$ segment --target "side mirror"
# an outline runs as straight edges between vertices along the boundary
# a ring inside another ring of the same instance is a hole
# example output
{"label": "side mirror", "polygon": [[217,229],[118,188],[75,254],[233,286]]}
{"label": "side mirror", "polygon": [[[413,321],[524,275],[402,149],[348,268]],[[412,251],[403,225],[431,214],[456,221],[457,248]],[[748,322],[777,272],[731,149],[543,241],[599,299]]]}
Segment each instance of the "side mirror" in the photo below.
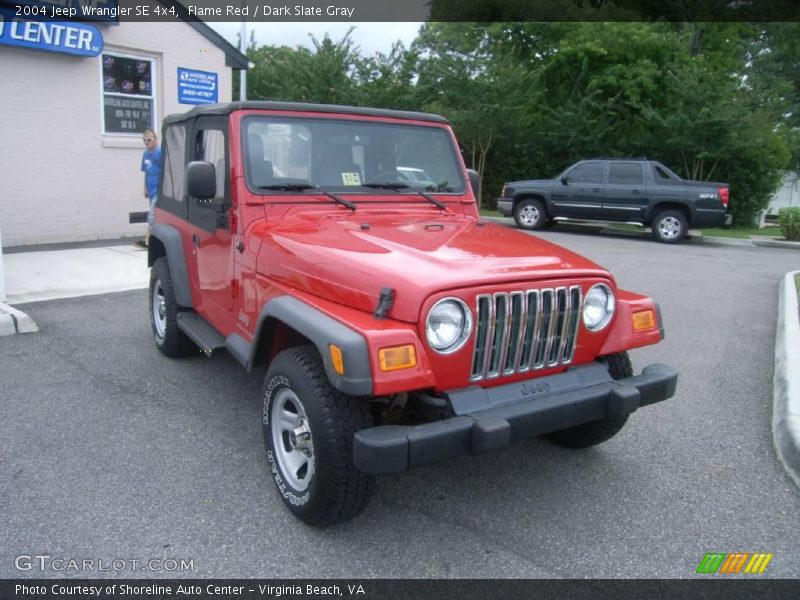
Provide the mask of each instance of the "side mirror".
{"label": "side mirror", "polygon": [[562,176],[560,180],[563,185],[568,185],[568,179],[566,176]]}
{"label": "side mirror", "polygon": [[479,197],[479,175],[477,171],[473,169],[467,169],[467,171],[471,188],[476,199]]}
{"label": "side mirror", "polygon": [[197,199],[208,200],[216,197],[216,175],[215,166],[209,162],[199,161],[192,161],[187,166],[185,172],[187,191],[188,195]]}

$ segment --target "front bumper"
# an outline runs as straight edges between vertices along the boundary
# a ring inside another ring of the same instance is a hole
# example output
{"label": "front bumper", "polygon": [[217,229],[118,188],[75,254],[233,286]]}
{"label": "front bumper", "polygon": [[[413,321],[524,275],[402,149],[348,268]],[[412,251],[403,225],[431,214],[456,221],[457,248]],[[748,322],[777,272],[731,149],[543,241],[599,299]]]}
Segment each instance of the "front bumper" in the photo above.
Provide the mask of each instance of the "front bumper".
{"label": "front bumper", "polygon": [[678,374],[674,368],[661,364],[649,365],[640,375],[621,380],[612,380],[604,364],[594,363],[569,369],[563,373],[485,389],[473,386],[446,393],[456,416],[448,419],[414,426],[380,426],[355,432],[353,450],[355,467],[369,474],[391,474],[465,454],[476,454],[507,446],[512,438],[537,436],[605,418],[626,415],[641,407],[668,399],[674,395]]}
{"label": "front bumper", "polygon": [[513,200],[508,198],[497,198],[497,209],[502,215],[507,217],[512,215],[513,209]]}

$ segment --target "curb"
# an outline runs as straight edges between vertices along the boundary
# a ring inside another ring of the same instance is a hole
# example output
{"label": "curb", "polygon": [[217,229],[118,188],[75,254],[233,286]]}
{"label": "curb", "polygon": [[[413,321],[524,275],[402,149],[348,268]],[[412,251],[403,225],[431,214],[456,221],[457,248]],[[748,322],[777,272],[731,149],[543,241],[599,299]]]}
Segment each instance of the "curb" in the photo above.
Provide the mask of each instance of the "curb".
{"label": "curb", "polygon": [[760,247],[779,248],[800,250],[800,242],[776,240],[767,238],[765,239],[757,239],[753,236],[752,238],[753,244]]}
{"label": "curb", "polygon": [[34,333],[39,331],[39,328],[33,319],[27,314],[12,307],[7,304],[0,302],[0,336],[14,335],[18,333]]}
{"label": "curb", "polygon": [[744,246],[749,246],[751,247],[755,245],[751,239],[714,236],[701,235],[699,237],[701,242],[721,245]]}
{"label": "curb", "polygon": [[775,351],[775,368],[773,386],[773,441],[778,455],[791,479],[800,487],[800,315],[794,278],[799,271],[786,273],[780,285]]}

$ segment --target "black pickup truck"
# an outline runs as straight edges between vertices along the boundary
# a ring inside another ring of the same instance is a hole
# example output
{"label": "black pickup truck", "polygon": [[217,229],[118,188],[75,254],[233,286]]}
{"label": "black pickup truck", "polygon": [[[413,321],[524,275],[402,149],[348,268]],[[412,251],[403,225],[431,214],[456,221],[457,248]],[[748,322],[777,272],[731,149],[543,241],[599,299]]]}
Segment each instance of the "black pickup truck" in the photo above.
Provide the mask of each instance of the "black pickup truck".
{"label": "black pickup truck", "polygon": [[567,220],[621,222],[651,227],[654,237],[661,242],[676,243],[682,240],[690,227],[729,226],[733,217],[728,213],[729,201],[729,185],[725,183],[705,182],[683,180],[661,163],[644,159],[594,159],[577,162],[554,179],[507,182],[496,205],[504,216],[513,216],[518,227],[525,229],[540,229],[556,221]]}

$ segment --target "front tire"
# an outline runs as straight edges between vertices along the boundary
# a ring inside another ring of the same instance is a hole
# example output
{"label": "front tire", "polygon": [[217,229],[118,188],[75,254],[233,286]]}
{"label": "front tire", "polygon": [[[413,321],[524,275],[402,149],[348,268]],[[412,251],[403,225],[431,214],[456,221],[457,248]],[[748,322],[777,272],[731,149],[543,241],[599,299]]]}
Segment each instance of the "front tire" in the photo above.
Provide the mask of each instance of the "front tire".
{"label": "front tire", "polygon": [[[628,420],[628,415],[618,416],[587,423],[545,435],[549,440],[563,447],[574,449],[587,448],[604,442],[610,439],[620,431]],[[626,351],[598,358],[598,362],[606,363],[612,379],[617,380],[633,376],[633,369],[628,353]]]}
{"label": "front tire", "polygon": [[265,380],[263,397],[262,430],[271,475],[286,506],[297,518],[312,526],[323,527],[353,519],[366,507],[373,487],[373,478],[356,469],[353,462],[353,437],[356,431],[372,426],[371,412],[366,402],[343,394],[330,385],[319,354],[314,346],[303,346],[288,349],[278,354],[269,367]]}
{"label": "front tire", "polygon": [[688,224],[686,216],[682,212],[675,210],[667,210],[656,215],[651,225],[652,232],[655,239],[660,242],[674,244],[678,243],[684,239],[688,231]]}
{"label": "front tire", "polygon": [[548,217],[544,205],[539,200],[531,199],[527,199],[519,202],[514,209],[514,217],[516,225],[521,229],[530,230],[538,230],[544,228],[548,222]]}
{"label": "front tire", "polygon": [[177,325],[177,315],[186,309],[178,305],[175,298],[174,289],[166,257],[160,257],[154,262],[151,272],[149,290],[149,313],[152,333],[157,348],[165,355],[172,358],[187,356],[196,350],[196,346]]}

